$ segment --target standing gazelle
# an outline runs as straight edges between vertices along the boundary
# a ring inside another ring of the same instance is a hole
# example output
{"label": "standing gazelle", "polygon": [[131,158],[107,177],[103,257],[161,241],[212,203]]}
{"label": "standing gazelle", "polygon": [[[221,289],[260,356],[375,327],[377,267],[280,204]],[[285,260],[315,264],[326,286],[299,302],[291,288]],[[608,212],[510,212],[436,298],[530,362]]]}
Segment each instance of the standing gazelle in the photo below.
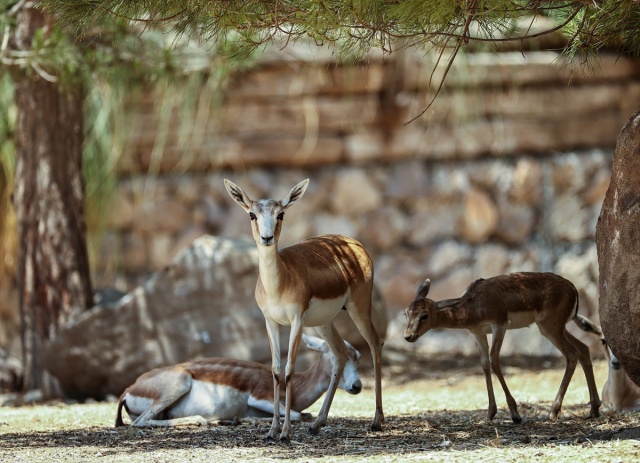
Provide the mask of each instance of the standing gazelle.
{"label": "standing gazelle", "polygon": [[[345,346],[332,322],[341,310],[345,309],[370,347],[374,364],[375,378],[376,410],[371,430],[380,430],[384,420],[381,392],[381,351],[383,342],[373,326],[371,311],[373,280],[373,264],[363,246],[353,239],[337,235],[327,235],[311,238],[280,250],[277,246],[286,209],[303,196],[309,182],[308,178],[294,186],[282,201],[269,199],[253,200],[236,185],[225,178],[225,187],[232,198],[249,214],[253,237],[257,245],[259,274],[255,292],[256,300],[265,317],[272,356],[273,388],[277,392],[281,378],[280,341],[279,325],[291,326],[285,377],[286,396],[284,421],[279,439],[283,442],[289,442],[292,392],[292,378],[303,327],[313,327],[331,348],[334,360],[332,378],[319,414],[308,431],[315,435],[326,420],[346,358]],[[272,425],[266,439],[275,439],[280,429],[279,413],[274,413]]]}
{"label": "standing gazelle", "polygon": [[[507,330],[521,328],[536,323],[541,333],[557,347],[566,359],[565,373],[551,410],[550,417],[556,420],[560,411],[563,399],[578,361],[584,370],[590,395],[591,417],[598,417],[600,404],[588,347],[569,333],[565,326],[571,319],[581,324],[581,319],[578,315],[578,293],[572,282],[552,273],[530,273],[524,272],[475,280],[460,298],[435,302],[427,298],[430,283],[428,279],[420,286],[415,299],[405,311],[408,321],[408,325],[404,336],[407,341],[414,342],[431,328],[459,328],[466,329],[475,336],[479,350],[489,396],[488,420],[492,420],[497,411],[491,378],[490,366],[498,378],[504,391],[513,422],[520,423],[521,419],[514,399],[511,395],[504,379],[499,362],[499,353]],[[490,354],[486,335],[492,332],[492,344]]]}

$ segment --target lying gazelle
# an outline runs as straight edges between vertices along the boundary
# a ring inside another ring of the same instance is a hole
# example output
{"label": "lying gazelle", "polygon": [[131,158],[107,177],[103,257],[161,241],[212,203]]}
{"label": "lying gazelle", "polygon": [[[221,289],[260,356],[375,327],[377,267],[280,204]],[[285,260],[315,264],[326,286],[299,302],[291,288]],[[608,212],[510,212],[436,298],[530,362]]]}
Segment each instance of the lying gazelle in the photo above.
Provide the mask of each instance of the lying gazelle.
{"label": "lying gazelle", "polygon": [[[522,422],[515,400],[511,395],[504,379],[499,362],[499,353],[507,330],[526,327],[535,322],[541,333],[559,349],[566,359],[565,373],[551,410],[550,417],[556,420],[560,411],[563,399],[578,361],[584,370],[590,395],[591,417],[598,417],[600,404],[588,347],[569,333],[565,326],[572,319],[578,323],[582,320],[578,314],[578,292],[570,281],[551,273],[515,273],[486,279],[479,279],[472,283],[461,297],[435,302],[427,298],[430,283],[428,279],[420,286],[415,299],[405,311],[409,323],[404,336],[407,341],[414,342],[431,328],[465,328],[476,337],[487,386],[489,399],[488,419],[492,421],[497,411],[491,378],[490,366],[502,385],[513,422],[518,423]],[[492,344],[490,354],[486,335],[492,332]]]}
{"label": "lying gazelle", "polygon": [[[370,347],[374,364],[376,407],[372,430],[380,430],[384,419],[381,394],[381,352],[383,343],[372,322],[373,264],[363,246],[353,239],[337,235],[327,235],[311,238],[278,251],[278,243],[285,211],[303,195],[309,183],[308,179],[296,184],[281,201],[269,199],[253,200],[236,185],[225,178],[225,187],[232,198],[249,214],[253,237],[257,245],[259,274],[255,292],[256,300],[265,317],[272,357],[273,388],[278,391],[281,378],[279,325],[291,326],[284,380],[286,395],[284,421],[279,438],[281,442],[288,442],[290,433],[290,416],[295,386],[292,381],[295,363],[303,327],[314,327],[316,331],[329,345],[334,357],[332,379],[319,414],[308,431],[315,435],[326,421],[336,388],[346,360],[346,354],[343,342],[332,321],[341,310],[345,309]],[[280,427],[279,413],[274,413],[272,425],[266,439],[275,439]]]}
{"label": "lying gazelle", "polygon": [[633,382],[626,373],[615,355],[611,350],[599,326],[587,319],[578,324],[584,331],[592,333],[599,336],[608,362],[608,377],[602,389],[602,403],[611,410],[616,412],[627,413],[640,411],[640,387]]}
{"label": "lying gazelle", "polygon": [[602,401],[608,408],[614,411],[624,413],[628,413],[640,411],[640,387],[631,380],[624,370],[618,359],[612,351],[604,338],[601,338],[609,366],[608,377],[602,389]]}
{"label": "lying gazelle", "polygon": [[[271,369],[256,362],[219,358],[205,358],[167,367],[155,369],[141,375],[134,384],[125,390],[119,399],[115,425],[123,426],[122,407],[126,410],[131,420],[131,426],[141,427],[152,426],[202,425],[214,421],[234,421],[247,417],[270,417],[274,411]],[[304,342],[310,348],[322,352],[315,363],[305,372],[294,375],[292,381],[295,385],[291,415],[295,421],[302,419],[301,412],[313,404],[329,387],[332,367],[332,356],[326,342],[316,337],[303,335]],[[339,382],[339,387],[352,394],[358,394],[363,387],[356,368],[361,354],[345,341],[348,357],[344,370]],[[284,407],[279,403],[277,412],[284,413]],[[279,402],[285,392],[283,387],[278,397]]]}

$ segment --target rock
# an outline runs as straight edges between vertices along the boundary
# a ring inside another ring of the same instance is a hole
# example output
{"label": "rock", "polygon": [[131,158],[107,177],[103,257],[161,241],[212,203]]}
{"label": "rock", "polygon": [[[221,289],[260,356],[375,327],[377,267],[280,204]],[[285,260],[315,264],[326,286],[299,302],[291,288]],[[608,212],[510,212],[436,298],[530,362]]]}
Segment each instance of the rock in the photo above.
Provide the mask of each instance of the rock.
{"label": "rock", "polygon": [[34,404],[43,402],[45,398],[44,392],[40,389],[34,389],[32,390],[26,391],[22,397],[22,402],[25,404]]}
{"label": "rock", "polygon": [[[44,360],[50,373],[57,377],[66,396],[80,400],[90,397],[101,400],[109,394],[118,395],[142,373],[153,368],[177,363],[198,357],[229,357],[270,363],[271,356],[262,313],[255,303],[254,290],[257,279],[257,249],[252,239],[226,239],[206,235],[197,239],[174,258],[172,263],[115,303],[97,306],[85,312],[61,330],[55,340],[48,345]],[[382,333],[386,332],[386,305],[377,291],[374,303],[374,324]],[[361,350],[366,344],[357,330],[347,325],[348,320],[336,322],[336,326],[351,343]],[[281,330],[282,352],[287,350],[288,332],[286,328]]]}
{"label": "rock", "polygon": [[406,229],[408,220],[399,208],[390,206],[385,206],[371,212],[364,217],[363,223],[357,235],[366,247],[372,246],[381,251],[388,250],[402,244],[402,240]]}
{"label": "rock", "polygon": [[412,162],[398,162],[390,166],[390,172],[387,186],[386,195],[391,198],[401,200],[420,197],[424,194],[425,187],[428,183],[428,179],[424,162],[410,161]]}
{"label": "rock", "polygon": [[640,113],[635,113],[618,134],[612,169],[611,183],[605,197],[596,229],[596,238],[599,266],[599,311],[603,332],[612,350],[620,361],[626,372],[635,383],[640,385],[640,337],[638,333],[640,326],[640,121]]}
{"label": "rock", "polygon": [[22,385],[23,379],[23,368],[22,363],[19,358],[16,357],[7,352],[4,348],[0,347],[0,392],[7,391],[14,391],[19,390]]}
{"label": "rock", "polygon": [[475,260],[475,273],[478,278],[487,278],[499,275],[504,274],[509,262],[509,256],[506,249],[503,246],[495,244],[487,244],[477,249]]}
{"label": "rock", "polygon": [[464,208],[459,227],[461,236],[470,243],[476,244],[484,242],[493,234],[497,227],[499,217],[497,207],[491,198],[484,191],[477,189],[472,189],[465,195],[464,202]]}
{"label": "rock", "polygon": [[517,160],[513,177],[513,181],[509,193],[510,197],[514,202],[531,206],[537,206],[542,202],[543,194],[542,195],[543,179],[542,169],[539,161],[526,158]]}
{"label": "rock", "polygon": [[574,153],[572,153],[555,159],[553,163],[552,178],[555,194],[558,196],[568,193],[575,193],[581,191],[587,185],[587,176],[583,158]]}
{"label": "rock", "polygon": [[365,171],[356,169],[347,169],[339,172],[338,171],[331,198],[333,212],[339,215],[358,216],[373,210],[381,206],[382,200],[382,195],[379,188],[374,183],[370,176],[366,175]]}
{"label": "rock", "polygon": [[473,255],[472,249],[467,245],[452,241],[446,241],[435,248],[432,252],[428,267],[428,273],[432,279],[437,278],[461,264],[470,262]]}
{"label": "rock", "polygon": [[499,222],[496,231],[496,238],[509,245],[522,245],[529,237],[532,232],[535,220],[534,213],[532,209],[523,205],[519,205],[505,201],[501,201],[499,205]]}
{"label": "rock", "polygon": [[407,241],[412,246],[421,248],[438,240],[447,238],[452,239],[458,236],[457,223],[459,222],[462,212],[462,207],[458,195],[431,195],[424,198],[418,198],[412,202]]}
{"label": "rock", "polygon": [[550,221],[551,230],[554,238],[561,241],[578,242],[586,239],[590,237],[592,233],[588,226],[590,217],[589,210],[584,207],[580,197],[573,194],[566,194],[555,198],[551,206]]}
{"label": "rock", "polygon": [[384,139],[382,133],[376,132],[367,132],[365,133],[355,133],[347,137],[345,141],[345,154],[347,159],[353,163],[365,163],[379,160],[383,155]]}

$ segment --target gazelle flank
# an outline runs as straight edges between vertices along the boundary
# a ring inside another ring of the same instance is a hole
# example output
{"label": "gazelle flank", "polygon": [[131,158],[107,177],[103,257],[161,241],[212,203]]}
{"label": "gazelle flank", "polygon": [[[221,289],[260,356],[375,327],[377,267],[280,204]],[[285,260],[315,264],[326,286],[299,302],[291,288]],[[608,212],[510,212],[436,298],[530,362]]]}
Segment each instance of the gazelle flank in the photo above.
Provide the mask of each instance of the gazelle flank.
{"label": "gazelle flank", "polygon": [[[557,420],[567,388],[579,361],[586,376],[590,399],[590,417],[598,417],[600,404],[588,347],[569,333],[565,325],[571,320],[581,323],[578,314],[578,294],[572,282],[552,273],[522,272],[475,280],[461,297],[437,302],[427,298],[431,280],[426,280],[418,289],[415,300],[405,309],[408,322],[404,338],[409,342],[414,342],[429,330],[437,328],[454,328],[465,329],[475,336],[486,381],[489,399],[488,419],[492,421],[497,411],[491,378],[491,368],[496,375],[504,391],[513,422],[518,423],[522,421],[515,402],[505,382],[499,362],[499,353],[507,330],[526,327],[535,323],[542,334],[556,346],[566,359],[565,373],[551,409],[550,417]],[[492,333],[492,343],[490,352],[487,339],[488,333]]]}
{"label": "gazelle flank", "polygon": [[[205,358],[168,367],[155,369],[141,375],[134,384],[125,390],[119,399],[115,425],[123,426],[122,409],[126,410],[131,420],[131,426],[139,427],[154,426],[200,425],[215,421],[237,420],[248,417],[271,417],[274,412],[274,406],[271,369],[259,363],[223,358]],[[313,404],[327,389],[330,384],[333,360],[328,345],[320,338],[302,335],[306,346],[322,353],[308,370],[293,376],[292,381],[295,386],[291,414],[292,419],[298,422],[302,417],[301,412]],[[348,357],[338,386],[351,394],[358,394],[363,387],[357,371],[360,353],[345,341]],[[284,407],[281,402],[285,391],[282,387],[277,397],[279,414],[284,414]]]}
{"label": "gazelle flank", "polygon": [[326,421],[337,385],[337,378],[341,377],[346,358],[344,343],[332,322],[341,310],[345,309],[370,347],[374,364],[375,378],[376,410],[372,430],[380,430],[384,419],[381,394],[381,351],[383,343],[372,322],[373,263],[361,243],[350,238],[338,235],[327,235],[311,238],[279,250],[278,243],[286,210],[302,197],[309,183],[308,179],[298,183],[281,201],[270,199],[252,200],[240,187],[225,179],[225,186],[232,199],[249,214],[253,237],[257,245],[259,273],[255,293],[257,303],[264,315],[272,354],[273,388],[277,391],[282,380],[280,354],[280,325],[291,326],[284,380],[286,392],[284,422],[280,429],[279,413],[275,413],[267,439],[274,439],[280,430],[280,441],[288,443],[290,432],[290,413],[295,386],[292,381],[295,363],[303,327],[313,327],[319,336],[327,342],[334,356],[332,379],[321,409],[309,432],[315,435]]}

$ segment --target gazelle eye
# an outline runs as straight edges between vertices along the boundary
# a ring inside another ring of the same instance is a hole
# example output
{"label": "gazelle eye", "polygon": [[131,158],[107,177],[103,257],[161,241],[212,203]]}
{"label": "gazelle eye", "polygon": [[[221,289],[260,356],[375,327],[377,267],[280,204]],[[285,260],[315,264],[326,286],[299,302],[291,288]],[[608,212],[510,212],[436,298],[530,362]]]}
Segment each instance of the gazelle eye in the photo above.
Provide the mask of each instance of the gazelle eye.
{"label": "gazelle eye", "polygon": [[282,221],[284,218],[284,212],[282,212],[277,216],[277,220],[278,220]]}
{"label": "gazelle eye", "polygon": [[422,321],[426,321],[427,320],[429,316],[428,314],[425,314],[421,316],[419,320],[422,322]]}
{"label": "gazelle eye", "polygon": [[252,220],[252,221],[257,219],[257,216],[252,212],[249,213],[250,220]]}

